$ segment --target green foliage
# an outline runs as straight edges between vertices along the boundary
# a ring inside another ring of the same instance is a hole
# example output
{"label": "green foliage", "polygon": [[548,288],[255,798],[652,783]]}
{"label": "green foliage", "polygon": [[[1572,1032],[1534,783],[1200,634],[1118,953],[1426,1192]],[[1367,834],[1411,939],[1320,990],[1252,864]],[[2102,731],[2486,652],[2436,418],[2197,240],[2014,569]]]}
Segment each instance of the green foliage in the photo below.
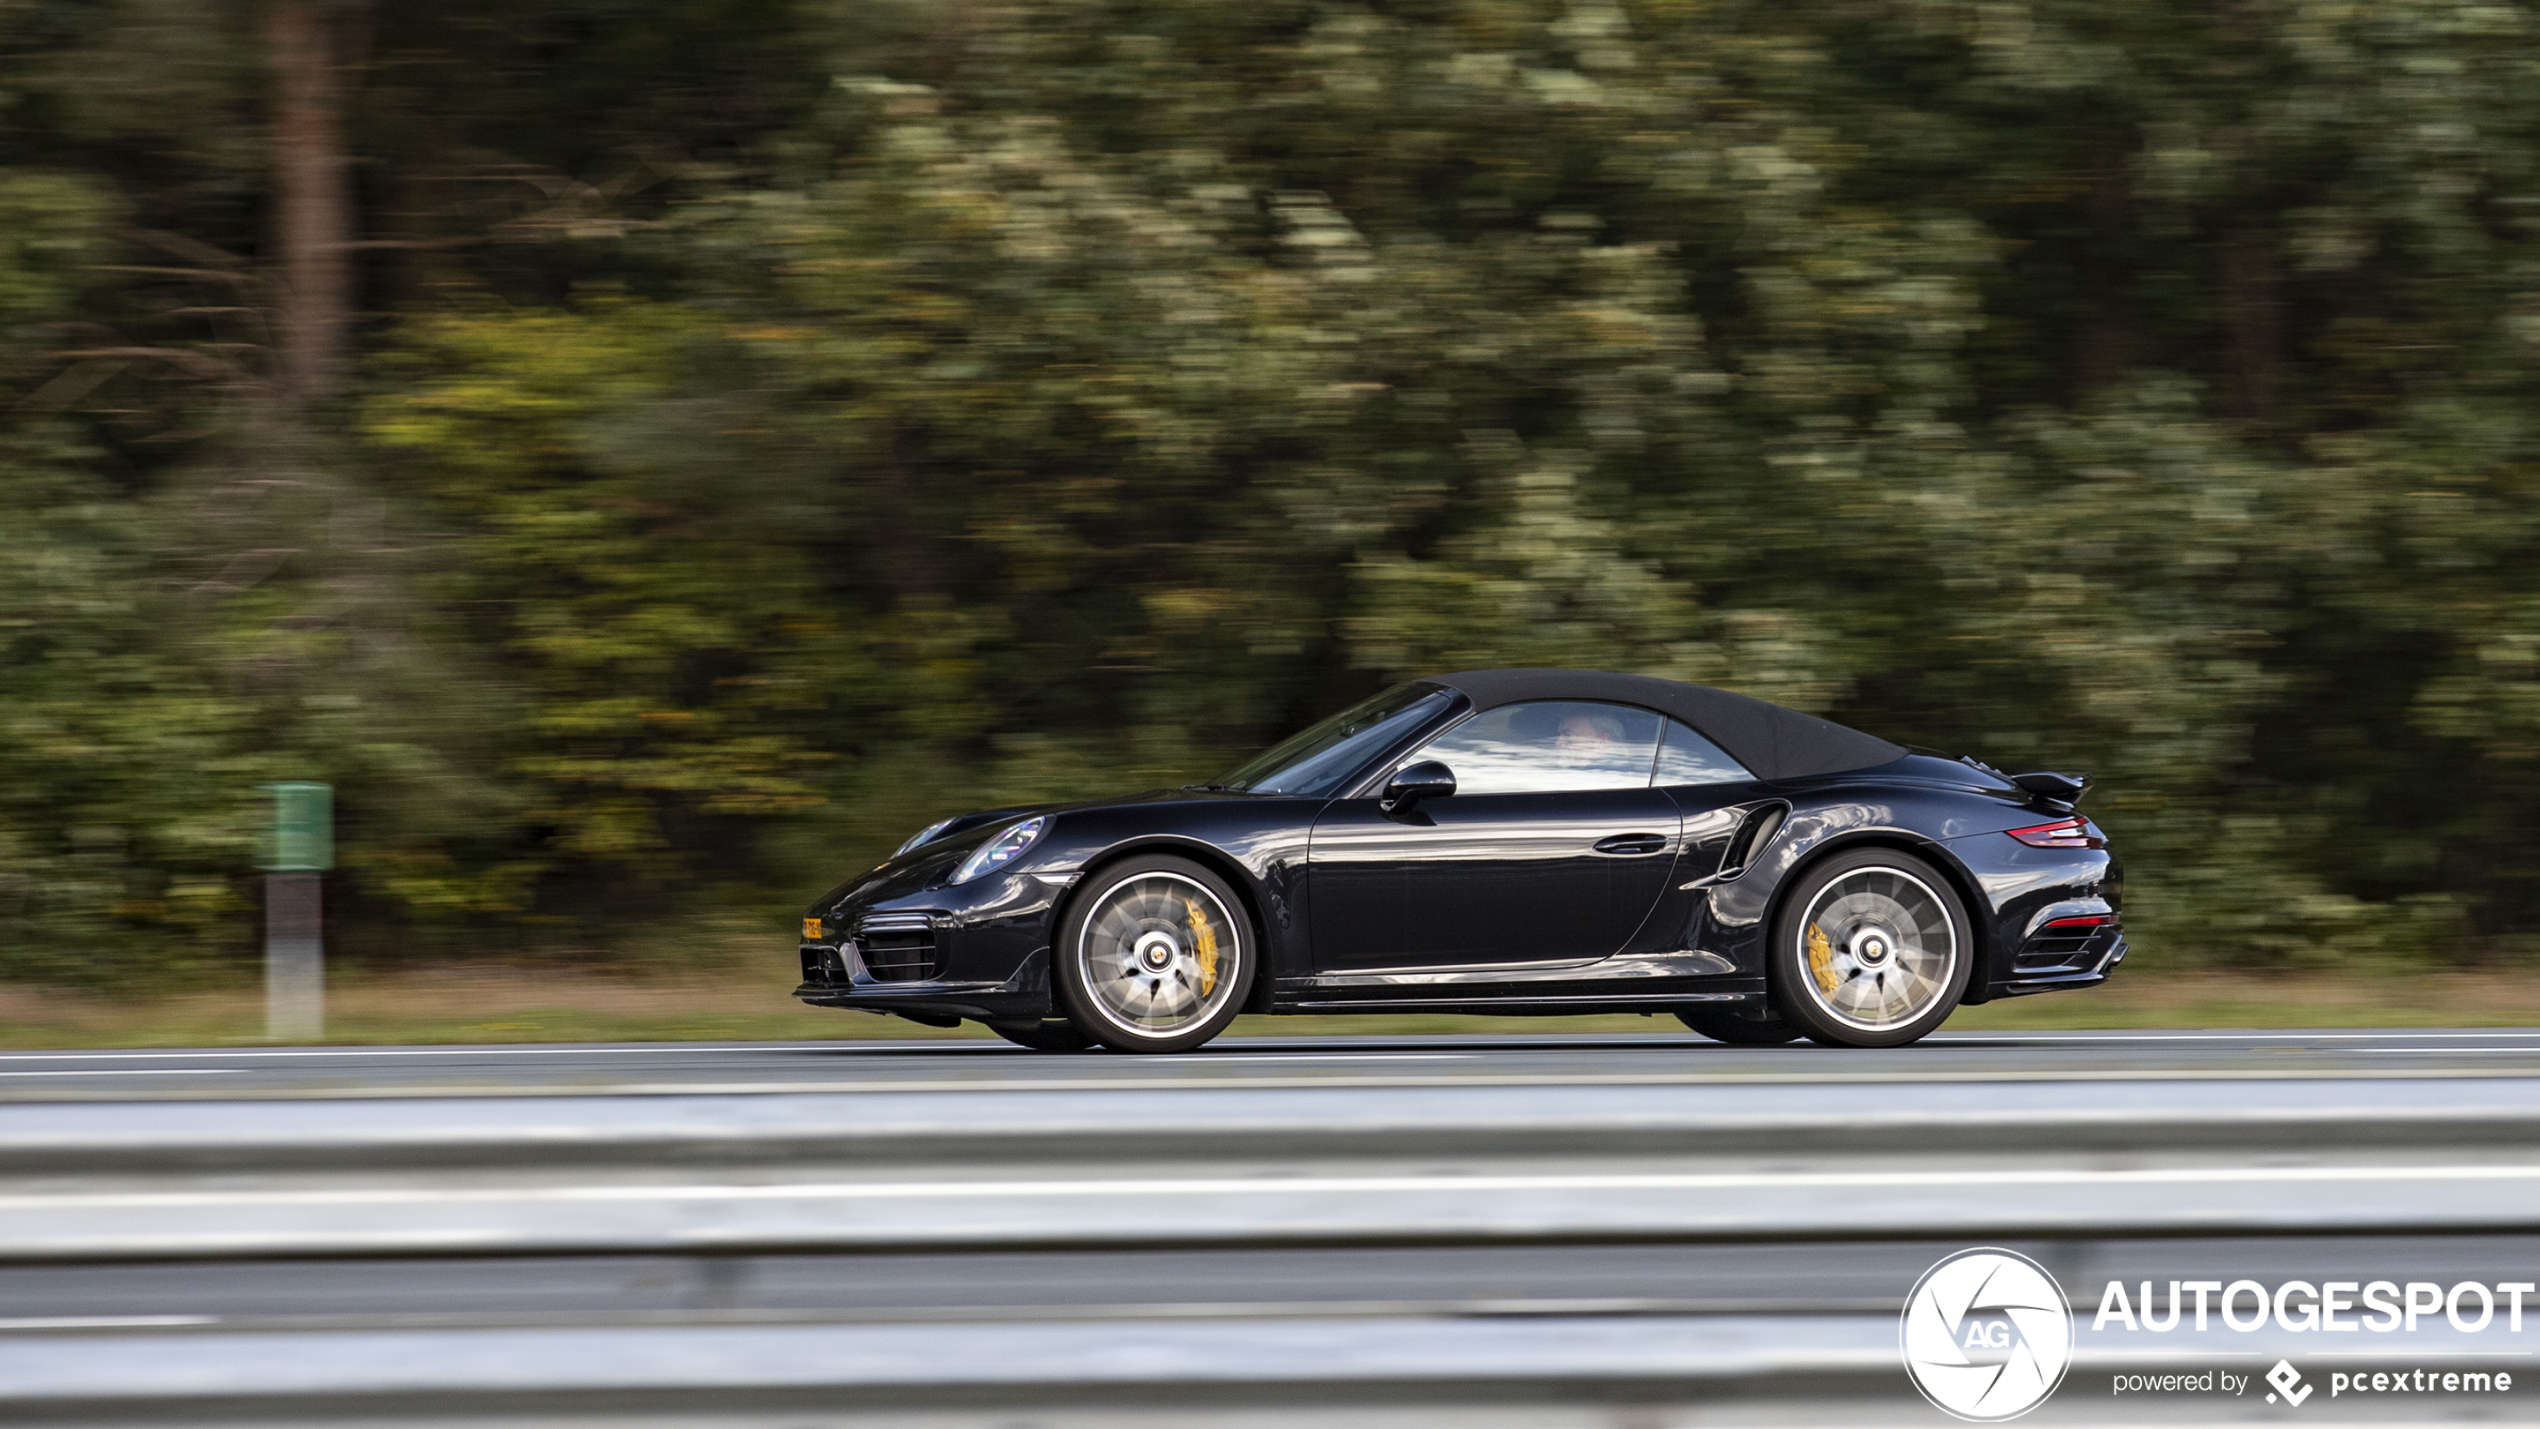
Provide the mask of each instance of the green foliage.
{"label": "green foliage", "polygon": [[253,857],[244,814],[263,769],[234,708],[153,636],[153,615],[164,600],[146,582],[147,562],[133,513],[64,469],[69,454],[24,437],[0,442],[0,494],[13,516],[0,526],[0,965],[14,975],[73,980],[138,973],[144,956],[163,974],[199,967],[202,951],[232,940],[245,912],[230,877]]}
{"label": "green foliage", "polygon": [[660,908],[636,890],[676,887],[710,866],[715,848],[746,848],[748,827],[821,802],[803,776],[837,756],[816,742],[827,688],[860,681],[861,653],[816,596],[801,547],[748,494],[754,441],[738,430],[716,449],[687,444],[661,413],[689,368],[697,323],[675,310],[618,302],[580,312],[504,318],[449,317],[414,323],[361,427],[395,484],[420,496],[425,516],[453,535],[434,592],[456,615],[456,636],[487,657],[494,691],[515,707],[500,747],[481,752],[515,801],[510,830],[478,829],[470,842],[499,856],[471,869],[443,845],[405,843],[383,857],[399,897],[474,911],[535,912],[541,891],[634,913]]}
{"label": "green foliage", "polygon": [[0,416],[0,662],[0,971],[69,981],[137,972],[145,955],[164,971],[200,966],[199,947],[221,943],[245,913],[229,879],[252,848],[236,815],[251,799],[260,766],[237,715],[196,669],[158,635],[171,595],[154,581],[148,517],[87,470],[96,454],[76,425],[47,415],[48,378],[78,384],[45,355],[53,325],[74,313],[112,251],[112,205],[94,186],[63,174],[0,169],[0,389],[24,394]]}

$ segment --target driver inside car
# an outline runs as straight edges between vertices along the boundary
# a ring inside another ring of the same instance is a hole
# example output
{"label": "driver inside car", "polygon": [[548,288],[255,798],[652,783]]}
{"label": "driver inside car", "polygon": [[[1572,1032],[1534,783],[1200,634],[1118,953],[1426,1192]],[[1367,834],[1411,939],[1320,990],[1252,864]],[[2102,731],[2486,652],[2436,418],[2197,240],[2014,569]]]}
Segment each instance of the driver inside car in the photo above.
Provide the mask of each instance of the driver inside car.
{"label": "driver inside car", "polygon": [[1561,719],[1554,746],[1565,762],[1580,767],[1598,766],[1614,753],[1621,741],[1619,732],[1609,718],[1585,713],[1568,713]]}

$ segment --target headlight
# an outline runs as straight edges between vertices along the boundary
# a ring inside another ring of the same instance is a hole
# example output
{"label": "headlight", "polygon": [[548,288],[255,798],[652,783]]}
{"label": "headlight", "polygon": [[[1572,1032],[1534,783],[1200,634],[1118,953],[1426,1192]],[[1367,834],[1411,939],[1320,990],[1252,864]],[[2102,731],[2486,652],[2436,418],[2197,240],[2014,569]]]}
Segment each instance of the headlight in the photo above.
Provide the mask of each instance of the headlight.
{"label": "headlight", "polygon": [[954,822],[956,818],[946,818],[929,825],[900,845],[893,856],[895,858],[927,843],[949,825]]}
{"label": "headlight", "polygon": [[1046,828],[1046,816],[1026,820],[1006,828],[988,840],[963,860],[948,881],[954,884],[964,883],[1009,864],[1035,844]]}

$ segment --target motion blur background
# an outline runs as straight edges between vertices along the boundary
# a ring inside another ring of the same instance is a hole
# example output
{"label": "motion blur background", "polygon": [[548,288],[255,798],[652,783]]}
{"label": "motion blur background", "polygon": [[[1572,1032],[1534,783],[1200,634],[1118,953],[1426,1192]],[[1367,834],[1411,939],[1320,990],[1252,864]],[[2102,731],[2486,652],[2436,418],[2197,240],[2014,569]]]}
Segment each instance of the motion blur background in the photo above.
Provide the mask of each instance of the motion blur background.
{"label": "motion blur background", "polygon": [[1204,779],[1289,729],[1397,678],[1496,663],[1589,665],[1719,684],[2005,767],[2087,768],[2130,868],[2129,921],[2155,967],[2380,968],[2533,963],[2540,718],[2540,11],[2442,0],[1916,1],[670,0],[0,0],[0,980],[140,986],[255,966],[259,781],[322,778],[339,788],[332,947],[378,965],[613,945],[747,909],[784,961],[794,906],[932,818],[969,807]]}

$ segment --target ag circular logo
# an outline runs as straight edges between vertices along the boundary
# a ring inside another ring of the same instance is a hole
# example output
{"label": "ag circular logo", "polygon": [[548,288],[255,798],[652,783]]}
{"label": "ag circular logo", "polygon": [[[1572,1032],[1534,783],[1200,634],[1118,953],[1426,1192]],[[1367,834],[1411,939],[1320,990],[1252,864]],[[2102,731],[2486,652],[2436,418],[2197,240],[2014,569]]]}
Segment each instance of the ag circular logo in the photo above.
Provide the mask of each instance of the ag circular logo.
{"label": "ag circular logo", "polygon": [[1926,1271],[1909,1295],[1901,1322],[1902,1354],[1915,1385],[1936,1407],[1964,1421],[1995,1422],[2020,1417],[2048,1398],[2063,1379],[2072,1357],[2073,1327],[2065,1296],[2051,1276],[2035,1262],[2010,1250],[1979,1248],[1953,1254]]}

